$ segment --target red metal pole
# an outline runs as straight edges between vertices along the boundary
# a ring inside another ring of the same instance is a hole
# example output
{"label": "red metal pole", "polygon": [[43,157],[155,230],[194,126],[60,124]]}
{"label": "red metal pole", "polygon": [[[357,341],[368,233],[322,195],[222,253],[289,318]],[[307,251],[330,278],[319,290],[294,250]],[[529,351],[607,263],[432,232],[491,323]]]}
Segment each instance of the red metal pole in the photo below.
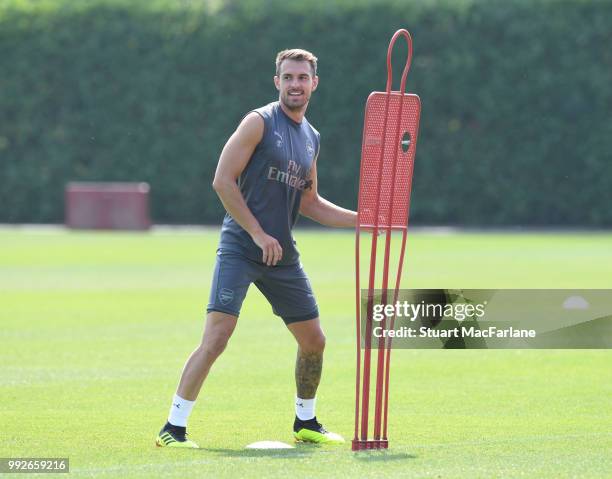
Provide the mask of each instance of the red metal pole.
{"label": "red metal pole", "polygon": [[[403,111],[405,84],[412,56],[411,39],[408,32],[400,30],[393,37],[389,45],[387,57],[388,76],[386,90],[388,101],[391,96],[392,72],[391,56],[396,39],[402,34],[406,39],[408,44],[408,55],[401,79],[399,94],[399,108],[395,120],[395,130],[392,139],[392,147],[394,152],[391,170],[391,186],[389,206],[389,210],[387,214],[388,226],[385,245],[382,285],[382,293],[381,304],[386,305],[388,297],[387,293],[391,236],[391,228],[393,220],[393,211],[398,154],[401,149],[400,126]],[[374,439],[380,440],[382,416],[383,386],[388,396],[388,387],[385,380],[389,375],[384,371],[389,368],[385,363],[385,350],[386,338],[380,337],[378,347],[378,358],[374,426]],[[388,102],[387,102],[384,116],[388,116]],[[386,149],[386,142],[383,141],[382,150]],[[384,331],[386,320],[383,320],[382,326]],[[381,170],[383,165],[381,160]]]}
{"label": "red metal pole", "polygon": [[355,427],[353,449],[355,449],[355,443],[359,438],[359,413],[360,399],[359,395],[360,391],[361,357],[361,344],[360,305],[360,230],[359,217],[358,219],[356,229],[356,282],[356,331],[357,335],[356,342],[356,389],[355,422]]}
{"label": "red metal pole", "polygon": [[[382,434],[383,439],[387,439],[388,410],[389,396],[390,366],[391,345],[392,339],[390,336],[386,347],[386,363],[385,367],[386,375],[385,380],[384,403],[383,431]],[[400,255],[396,280],[393,303],[397,302],[405,250],[407,235],[407,229],[404,229],[402,235],[402,239]],[[395,313],[391,319],[389,329],[393,329],[395,320]]]}

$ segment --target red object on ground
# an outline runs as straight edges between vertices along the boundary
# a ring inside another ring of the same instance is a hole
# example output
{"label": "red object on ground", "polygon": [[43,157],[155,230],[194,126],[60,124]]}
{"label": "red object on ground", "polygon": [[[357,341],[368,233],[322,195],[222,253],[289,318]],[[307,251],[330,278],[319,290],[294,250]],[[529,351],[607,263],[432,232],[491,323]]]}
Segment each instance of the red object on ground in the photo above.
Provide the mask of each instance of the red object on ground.
{"label": "red object on ground", "polygon": [[150,188],[147,183],[99,183],[85,182],[81,183],[73,182],[66,185],[65,192],[65,223],[67,227],[78,229],[138,230],[148,230],[151,225],[149,210],[149,194]]}
{"label": "red object on ground", "polygon": [[[372,323],[377,257],[378,231],[385,233],[382,279],[382,283],[378,289],[382,290],[381,304],[395,304],[399,289],[406,241],[412,177],[421,107],[418,95],[404,93],[407,75],[412,57],[412,40],[408,30],[400,29],[392,36],[387,53],[387,83],[385,92],[372,92],[368,98],[366,106],[362,147],[358,204],[358,221],[356,229],[356,299],[357,347],[355,433],[352,445],[353,450],[388,448],[387,427],[391,338],[379,338],[377,348],[373,427],[373,439],[367,438],[370,416],[370,378],[372,343]],[[360,236],[362,232],[372,233],[371,244],[364,341],[363,364],[361,355],[360,246]],[[391,56],[395,42],[401,35],[407,40],[408,54],[403,72],[399,91],[391,91],[392,77]],[[402,231],[402,238],[392,303],[388,303],[388,281],[392,231]],[[384,320],[377,325],[384,329],[393,330],[394,316],[388,323]]]}

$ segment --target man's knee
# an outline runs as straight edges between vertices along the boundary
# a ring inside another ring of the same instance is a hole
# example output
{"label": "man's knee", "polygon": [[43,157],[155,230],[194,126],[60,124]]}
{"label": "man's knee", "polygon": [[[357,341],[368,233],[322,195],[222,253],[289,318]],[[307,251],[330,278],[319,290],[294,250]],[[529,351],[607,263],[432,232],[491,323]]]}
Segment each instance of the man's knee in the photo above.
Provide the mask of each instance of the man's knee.
{"label": "man's knee", "polygon": [[322,331],[318,331],[304,339],[299,345],[302,352],[309,353],[321,353],[325,350],[326,338]]}
{"label": "man's knee", "polygon": [[237,318],[226,313],[214,312],[209,312],[205,329],[201,344],[199,348],[202,352],[213,357],[218,357],[224,351],[235,328]]}
{"label": "man's knee", "polygon": [[325,348],[326,339],[321,327],[319,317],[313,319],[300,322],[294,322],[287,325],[288,329],[291,331],[298,343],[300,351],[306,353],[322,353]]}
{"label": "man's knee", "polygon": [[229,340],[229,337],[219,336],[205,338],[202,342],[199,347],[200,352],[210,357],[216,358],[225,350]]}

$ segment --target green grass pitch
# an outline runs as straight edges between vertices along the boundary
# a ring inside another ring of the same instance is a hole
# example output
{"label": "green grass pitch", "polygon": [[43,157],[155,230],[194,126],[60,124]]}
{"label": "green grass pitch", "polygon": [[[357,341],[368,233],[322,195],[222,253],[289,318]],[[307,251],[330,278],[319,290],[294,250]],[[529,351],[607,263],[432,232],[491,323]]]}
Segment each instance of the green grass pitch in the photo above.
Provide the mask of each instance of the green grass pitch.
{"label": "green grass pitch", "polygon": [[[236,333],[207,380],[190,422],[190,436],[201,445],[202,450],[174,450],[155,448],[153,439],[164,421],[184,361],[201,337],[218,231],[159,230],[148,234],[91,233],[3,228],[0,233],[0,457],[69,457],[73,477],[357,477],[489,478],[494,477],[608,477],[612,468],[612,354],[608,351],[518,350],[483,351],[397,350],[392,354],[389,451],[352,453],[349,447],[300,447],[286,451],[249,451],[243,446],[259,440],[292,441],[295,345],[290,335],[254,287],[249,292]],[[609,288],[612,268],[612,234],[434,234],[417,231],[409,237],[403,287],[515,288]],[[298,231],[296,235],[305,268],[312,280],[328,342],[316,413],[328,428],[351,439],[354,413],[354,236],[350,232]]]}

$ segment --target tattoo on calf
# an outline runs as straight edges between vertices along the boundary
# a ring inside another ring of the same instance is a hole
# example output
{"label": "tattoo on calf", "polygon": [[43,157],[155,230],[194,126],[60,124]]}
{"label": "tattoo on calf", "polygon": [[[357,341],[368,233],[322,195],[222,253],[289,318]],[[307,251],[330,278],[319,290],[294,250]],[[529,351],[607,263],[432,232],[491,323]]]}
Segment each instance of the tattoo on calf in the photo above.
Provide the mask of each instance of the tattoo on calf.
{"label": "tattoo on calf", "polygon": [[311,353],[304,353],[298,351],[296,362],[295,374],[298,398],[309,399],[314,398],[320,381],[322,369],[323,356],[323,352]]}

